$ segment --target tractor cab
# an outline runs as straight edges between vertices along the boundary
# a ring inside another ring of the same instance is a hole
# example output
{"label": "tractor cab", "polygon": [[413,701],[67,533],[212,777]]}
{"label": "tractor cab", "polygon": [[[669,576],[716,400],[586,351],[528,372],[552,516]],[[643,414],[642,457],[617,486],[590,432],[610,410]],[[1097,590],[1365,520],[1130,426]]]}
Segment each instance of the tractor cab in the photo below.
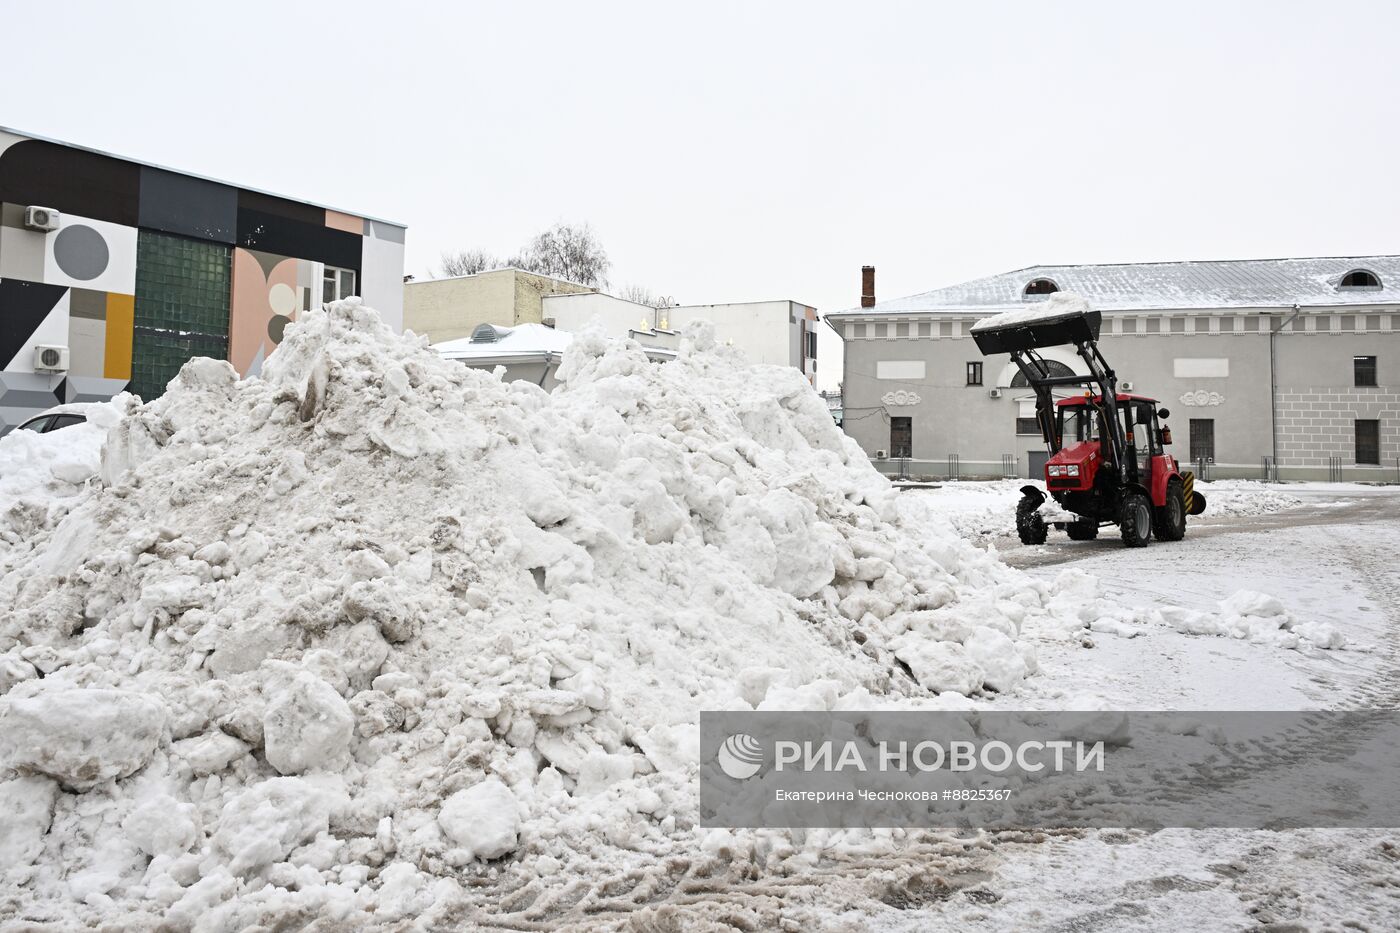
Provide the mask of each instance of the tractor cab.
{"label": "tractor cab", "polygon": [[[1117,467],[1110,432],[1104,423],[1105,411],[1101,397],[1087,394],[1057,401],[1055,431],[1058,450],[1046,463],[1046,483],[1049,490],[1087,490],[1092,488],[1099,469],[1107,465],[1111,470]],[[1165,454],[1165,445],[1170,443],[1170,429],[1163,426],[1159,420],[1168,414],[1165,409],[1159,409],[1156,400],[1140,395],[1118,394],[1115,414],[1125,442],[1125,465],[1129,479],[1150,486],[1155,472],[1167,475],[1177,470],[1176,461]]]}
{"label": "tractor cab", "polygon": [[[1073,522],[1054,522],[1076,540],[1095,538],[1101,524],[1117,524],[1127,546],[1144,546],[1154,537],[1175,542],[1185,535],[1186,515],[1202,513],[1206,499],[1194,493],[1194,477],[1164,450],[1172,440],[1164,422],[1169,413],[1150,397],[1117,392],[1117,377],[1097,346],[1102,315],[1075,296],[1057,292],[1039,307],[1014,310],[979,321],[972,329],[973,340],[985,355],[1007,352],[1036,394],[1036,420],[1047,446],[1046,489],[1061,507],[1079,517]],[[1017,528],[1023,544],[1044,543],[1048,526],[1039,511],[1047,496],[1038,487],[1026,486],[1017,513]],[[1056,375],[1038,351],[1046,347],[1072,344],[1089,374]],[[1083,393],[1056,400],[1054,391],[1074,387]]]}

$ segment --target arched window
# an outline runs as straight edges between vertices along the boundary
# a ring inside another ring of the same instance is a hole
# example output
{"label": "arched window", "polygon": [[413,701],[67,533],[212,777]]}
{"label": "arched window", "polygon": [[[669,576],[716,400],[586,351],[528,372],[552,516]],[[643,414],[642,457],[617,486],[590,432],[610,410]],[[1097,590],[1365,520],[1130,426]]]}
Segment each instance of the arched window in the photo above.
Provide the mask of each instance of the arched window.
{"label": "arched window", "polygon": [[1356,269],[1345,274],[1340,281],[1339,288],[1344,289],[1380,289],[1382,285],[1381,281],[1377,275],[1369,270],[1363,269]]}
{"label": "arched window", "polygon": [[[1067,365],[1058,361],[1048,359],[1044,361],[1049,376],[1068,376],[1075,375],[1074,371]],[[1018,370],[1011,380],[1011,387],[1016,388],[1028,387],[1028,381],[1024,373]]]}
{"label": "arched window", "polygon": [[1053,280],[1046,278],[1037,278],[1030,281],[1025,287],[1023,294],[1024,297],[1029,297],[1044,296],[1060,291],[1059,287]]}

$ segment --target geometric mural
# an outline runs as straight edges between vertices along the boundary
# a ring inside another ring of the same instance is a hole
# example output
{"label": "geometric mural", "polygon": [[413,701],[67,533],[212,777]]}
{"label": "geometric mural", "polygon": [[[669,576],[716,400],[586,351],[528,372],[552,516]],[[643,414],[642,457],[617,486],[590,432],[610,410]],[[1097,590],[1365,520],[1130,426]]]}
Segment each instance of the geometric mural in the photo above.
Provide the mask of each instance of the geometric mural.
{"label": "geometric mural", "polygon": [[44,241],[44,265],[37,279],[44,282],[126,294],[134,294],[137,235],[136,228],[73,215],[63,215],[61,229],[50,235],[38,234]]}
{"label": "geometric mural", "polygon": [[32,341],[31,336],[43,327],[47,319],[56,313],[66,298],[68,290],[65,286],[53,285],[7,278],[0,281],[0,307],[4,312],[0,317],[0,358],[7,370],[24,367],[23,351],[39,341]]}
{"label": "geometric mural", "polygon": [[[130,376],[133,305],[132,296],[12,279],[0,280],[0,355],[8,355],[4,372],[0,374],[0,434],[38,411],[58,403],[104,400],[125,389]],[[69,347],[70,363],[67,373],[34,373],[32,348],[38,343]]]}
{"label": "geometric mural", "polygon": [[[130,385],[149,397],[163,391],[165,379],[193,355],[227,357],[243,375],[256,374],[291,320],[321,302],[323,268],[348,269],[357,290],[397,330],[401,329],[403,226],[147,165],[64,144],[0,130],[0,405],[0,435],[34,413],[59,402],[107,398]],[[61,374],[34,372],[34,345],[67,346],[70,368]],[[42,231],[24,227],[25,208],[38,205],[61,212],[58,230]]]}
{"label": "geometric mural", "polygon": [[312,296],[318,293],[321,264],[251,249],[234,248],[232,260],[232,284],[229,345],[229,360],[242,376],[260,374],[262,362],[280,342],[286,326],[302,311],[311,308]]}

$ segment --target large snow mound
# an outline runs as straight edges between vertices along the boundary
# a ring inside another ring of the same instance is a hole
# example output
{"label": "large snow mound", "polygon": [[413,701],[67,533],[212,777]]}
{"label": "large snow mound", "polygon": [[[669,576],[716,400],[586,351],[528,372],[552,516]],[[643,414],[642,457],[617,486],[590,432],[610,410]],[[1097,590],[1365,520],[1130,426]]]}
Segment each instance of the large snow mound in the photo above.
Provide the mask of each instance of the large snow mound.
{"label": "large snow mound", "polygon": [[1021,626],[1061,613],[1076,626],[1073,607],[1057,609],[1053,584],[1033,583],[943,527],[912,526],[899,516],[898,499],[795,369],[748,366],[699,324],[686,332],[676,361],[653,365],[638,346],[584,333],[571,343],[554,393],[437,358],[421,338],[397,336],[353,299],[302,316],[255,379],[241,380],[224,361],[191,360],[161,398],[133,410],[110,430],[96,480],[77,491],[60,521],[35,523],[23,546],[0,556],[0,790],[5,801],[0,891],[12,916],[70,924],[111,921],[113,909],[172,928],[240,929],[300,910],[352,926],[483,909],[482,872],[500,885],[548,884],[596,865],[696,847],[694,787],[699,709],[965,706],[1013,690],[1037,668]]}

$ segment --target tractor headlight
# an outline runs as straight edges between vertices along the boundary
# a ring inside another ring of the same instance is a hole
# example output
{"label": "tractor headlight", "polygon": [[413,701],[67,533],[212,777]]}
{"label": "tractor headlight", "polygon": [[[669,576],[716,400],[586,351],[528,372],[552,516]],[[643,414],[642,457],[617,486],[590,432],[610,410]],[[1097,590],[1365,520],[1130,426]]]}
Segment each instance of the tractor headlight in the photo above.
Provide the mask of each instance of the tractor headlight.
{"label": "tractor headlight", "polygon": [[1078,465],[1070,465],[1066,467],[1066,475],[1073,477],[1078,477],[1080,474],[1080,469]]}
{"label": "tractor headlight", "polygon": [[1048,475],[1053,477],[1065,475],[1065,467],[1058,465],[1050,465],[1048,468]]}

